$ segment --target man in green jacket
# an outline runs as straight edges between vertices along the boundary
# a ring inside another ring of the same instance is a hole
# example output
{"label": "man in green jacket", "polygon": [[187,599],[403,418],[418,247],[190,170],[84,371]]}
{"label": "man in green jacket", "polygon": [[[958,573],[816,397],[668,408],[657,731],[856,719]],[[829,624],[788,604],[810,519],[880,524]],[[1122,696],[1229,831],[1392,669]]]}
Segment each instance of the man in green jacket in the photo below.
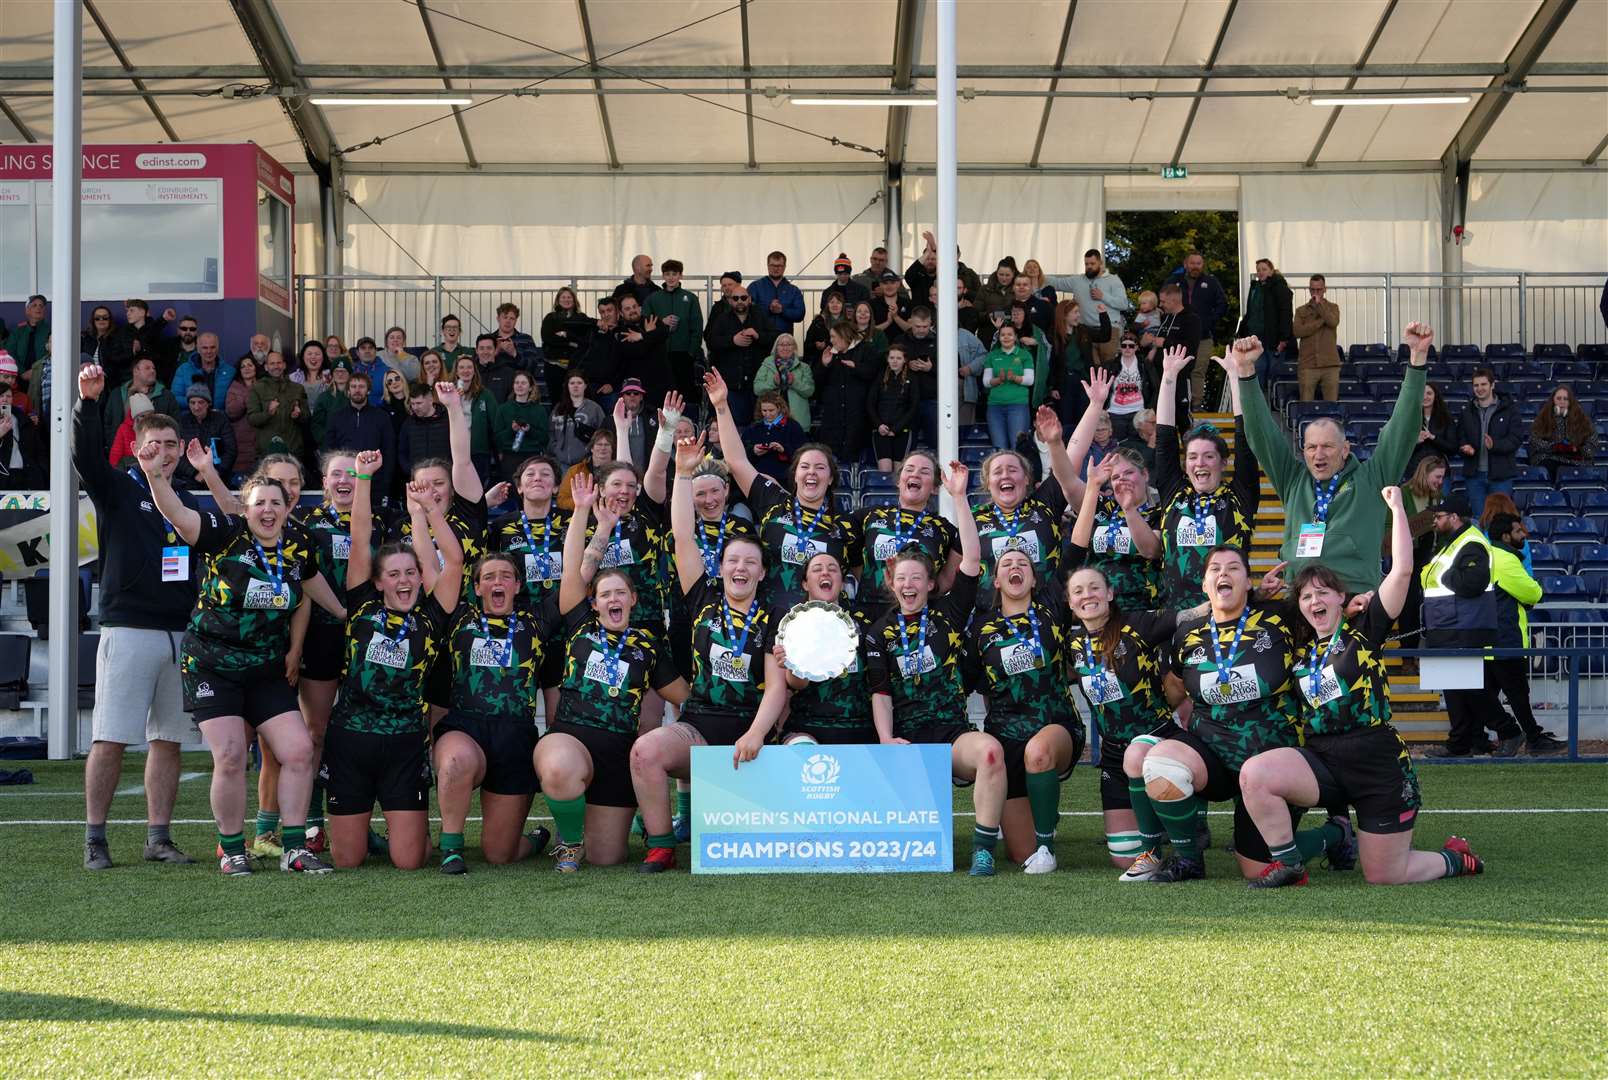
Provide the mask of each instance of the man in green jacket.
{"label": "man in green jacket", "polygon": [[300,457],[303,450],[303,422],[312,419],[303,386],[285,377],[285,361],[281,353],[269,352],[265,362],[265,371],[252,386],[248,400],[247,420],[257,433],[256,446],[260,456],[276,453],[287,453]]}
{"label": "man in green jacket", "polygon": [[1378,493],[1384,486],[1398,483],[1415,445],[1422,418],[1422,401],[1433,330],[1423,323],[1410,323],[1403,334],[1412,354],[1396,405],[1371,457],[1364,463],[1353,457],[1341,424],[1331,419],[1312,420],[1303,432],[1302,457],[1295,456],[1281,422],[1273,416],[1257,381],[1255,365],[1263,350],[1257,337],[1240,339],[1231,347],[1240,379],[1246,436],[1284,507],[1286,517],[1280,553],[1291,579],[1308,563],[1319,561],[1334,571],[1353,594],[1373,589],[1381,579],[1381,551],[1391,512]]}
{"label": "man in green jacket", "polygon": [[683,264],[678,260],[670,259],[662,262],[663,288],[649,295],[643,309],[644,317],[653,317],[670,331],[666,340],[671,382],[686,401],[697,401],[702,393],[694,374],[697,361],[700,356],[704,323],[699,299],[681,286]]}

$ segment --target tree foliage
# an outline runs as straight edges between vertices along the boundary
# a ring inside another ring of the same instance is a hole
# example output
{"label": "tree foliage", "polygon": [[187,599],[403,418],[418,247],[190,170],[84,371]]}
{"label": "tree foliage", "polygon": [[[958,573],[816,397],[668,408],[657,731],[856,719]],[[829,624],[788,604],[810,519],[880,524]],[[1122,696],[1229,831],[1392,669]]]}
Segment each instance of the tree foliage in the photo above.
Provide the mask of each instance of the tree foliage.
{"label": "tree foliage", "polygon": [[1217,328],[1217,336],[1231,332],[1238,319],[1239,282],[1237,213],[1232,211],[1186,210],[1182,211],[1113,211],[1106,216],[1105,251],[1107,261],[1134,296],[1146,289],[1157,290],[1173,272],[1182,266],[1185,255],[1194,250],[1203,252],[1207,270],[1219,279],[1230,301],[1228,328]]}

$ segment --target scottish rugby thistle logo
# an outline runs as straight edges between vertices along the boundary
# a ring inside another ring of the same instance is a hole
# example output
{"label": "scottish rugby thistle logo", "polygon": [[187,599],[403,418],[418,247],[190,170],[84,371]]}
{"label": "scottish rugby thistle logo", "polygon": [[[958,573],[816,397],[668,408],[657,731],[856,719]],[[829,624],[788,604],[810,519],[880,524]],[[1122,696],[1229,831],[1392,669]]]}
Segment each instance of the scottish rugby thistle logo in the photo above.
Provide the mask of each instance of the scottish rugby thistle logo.
{"label": "scottish rugby thistle logo", "polygon": [[824,753],[815,753],[805,760],[801,773],[801,783],[811,786],[829,785],[836,781],[841,771],[840,765],[835,757]]}

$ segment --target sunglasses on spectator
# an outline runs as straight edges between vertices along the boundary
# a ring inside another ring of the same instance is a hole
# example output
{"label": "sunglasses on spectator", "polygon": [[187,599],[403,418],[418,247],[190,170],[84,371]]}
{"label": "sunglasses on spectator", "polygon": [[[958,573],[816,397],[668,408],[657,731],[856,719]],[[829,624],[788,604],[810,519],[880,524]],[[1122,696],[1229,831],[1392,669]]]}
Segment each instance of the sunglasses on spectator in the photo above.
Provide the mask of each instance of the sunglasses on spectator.
{"label": "sunglasses on spectator", "polygon": [[193,325],[182,325],[178,328],[181,333],[193,333],[197,331],[198,327]]}
{"label": "sunglasses on spectator", "polygon": [[92,321],[102,321],[109,322],[111,317],[103,315],[96,315],[92,317]]}

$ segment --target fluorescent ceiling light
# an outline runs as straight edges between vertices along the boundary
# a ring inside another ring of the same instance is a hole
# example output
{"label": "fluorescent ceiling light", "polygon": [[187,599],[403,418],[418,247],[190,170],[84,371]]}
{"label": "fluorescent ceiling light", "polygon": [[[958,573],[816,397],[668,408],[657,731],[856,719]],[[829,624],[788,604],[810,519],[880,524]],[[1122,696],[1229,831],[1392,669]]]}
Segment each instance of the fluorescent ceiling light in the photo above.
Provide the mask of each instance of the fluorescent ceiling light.
{"label": "fluorescent ceiling light", "polygon": [[883,107],[899,105],[908,106],[936,106],[937,102],[935,98],[924,98],[883,96],[881,97],[833,97],[823,98],[791,97],[791,103],[795,105],[814,106],[866,106]]}
{"label": "fluorescent ceiling light", "polygon": [[1422,95],[1416,96],[1354,97],[1312,97],[1309,102],[1315,106],[1381,105],[1385,106],[1415,104],[1467,104],[1471,98],[1467,95],[1445,95],[1439,96]]}
{"label": "fluorescent ceiling light", "polygon": [[472,99],[465,97],[375,97],[346,96],[342,97],[309,97],[310,104],[325,106],[361,105],[390,106],[467,106],[472,104]]}

